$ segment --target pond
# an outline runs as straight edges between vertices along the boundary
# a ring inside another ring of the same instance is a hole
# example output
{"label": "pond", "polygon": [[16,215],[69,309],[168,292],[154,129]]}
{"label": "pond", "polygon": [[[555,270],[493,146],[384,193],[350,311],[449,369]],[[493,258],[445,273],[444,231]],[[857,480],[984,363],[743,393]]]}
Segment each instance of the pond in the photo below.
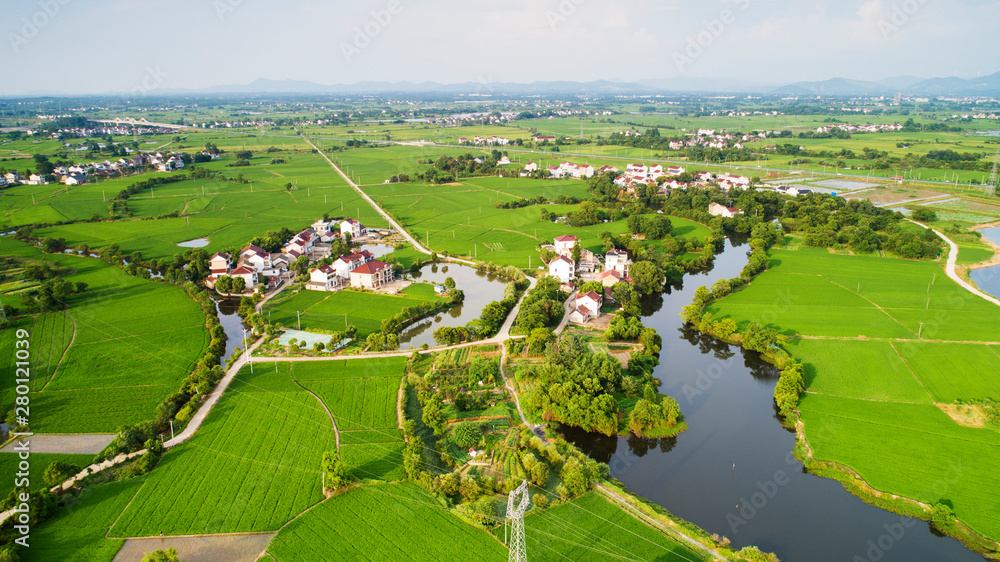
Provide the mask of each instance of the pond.
{"label": "pond", "polygon": [[479,317],[484,307],[492,301],[502,299],[507,281],[503,278],[463,265],[450,263],[427,264],[411,276],[416,280],[433,282],[442,285],[449,276],[456,282],[456,287],[465,293],[464,303],[430,318],[425,319],[405,329],[399,336],[402,349],[419,347],[425,343],[431,346],[437,345],[433,337],[434,330],[445,326],[452,327],[461,326]]}
{"label": "pond", "polygon": [[198,238],[195,239],[177,243],[176,245],[181,247],[190,248],[201,248],[206,246],[210,243],[208,238]]}
{"label": "pond", "polygon": [[367,250],[376,258],[380,258],[393,252],[395,248],[388,244],[363,244],[356,250],[361,251]]}
{"label": "pond", "polygon": [[[701,334],[683,325],[679,316],[680,308],[690,303],[695,289],[721,278],[735,278],[747,260],[746,249],[729,242],[710,271],[685,277],[683,288],[648,300],[643,305],[644,323],[656,329],[663,339],[660,362],[653,375],[662,381],[660,391],[676,398],[690,428],[673,439],[612,438],[565,427],[563,434],[593,458],[610,464],[612,476],[626,484],[629,489],[708,531],[728,537],[736,547],[754,544],[786,561],[842,560],[846,561],[983,560],[952,539],[935,535],[924,521],[901,526],[901,516],[868,505],[844,490],[838,482],[809,474],[790,454],[795,444],[795,434],[781,426],[771,397],[779,375],[774,367],[761,361],[758,355]],[[903,536],[896,539],[886,533],[903,528]]]}

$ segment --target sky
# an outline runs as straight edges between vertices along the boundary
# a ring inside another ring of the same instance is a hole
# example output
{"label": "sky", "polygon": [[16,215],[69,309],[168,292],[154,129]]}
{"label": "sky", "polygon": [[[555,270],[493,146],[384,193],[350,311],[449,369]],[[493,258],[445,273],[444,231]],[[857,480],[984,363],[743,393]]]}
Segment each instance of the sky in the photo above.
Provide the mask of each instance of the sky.
{"label": "sky", "polygon": [[464,83],[668,79],[698,77],[777,85],[838,77],[871,81],[901,75],[968,78],[1000,72],[1000,37],[994,26],[1000,19],[1000,1],[972,0],[718,0],[714,1],[632,0],[351,0],[262,0],[6,0],[0,4],[0,96],[50,92],[76,93],[147,92],[248,83],[260,78],[304,80],[325,84],[351,84],[362,81]]}

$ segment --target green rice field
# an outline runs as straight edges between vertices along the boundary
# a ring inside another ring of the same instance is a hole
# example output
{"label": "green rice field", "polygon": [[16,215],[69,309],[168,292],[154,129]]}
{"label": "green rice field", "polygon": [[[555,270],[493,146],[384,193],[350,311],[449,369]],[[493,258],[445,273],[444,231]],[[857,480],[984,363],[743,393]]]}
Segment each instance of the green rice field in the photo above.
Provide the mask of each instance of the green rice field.
{"label": "green rice field", "polygon": [[817,460],[839,462],[860,474],[873,488],[930,503],[949,500],[958,518],[986,537],[1000,539],[1000,499],[990,467],[1000,462],[1000,443],[995,428],[961,425],[937,406],[1000,398],[1000,354],[995,343],[1000,341],[1000,309],[954,284],[936,263],[831,254],[824,250],[802,249],[798,250],[771,250],[772,266],[746,288],[708,307],[717,316],[734,318],[742,326],[752,320],[784,330],[788,334],[821,339],[791,339],[785,348],[805,365],[807,389],[799,407],[805,432]]}
{"label": "green rice field", "polygon": [[409,559],[432,560],[502,560],[508,552],[503,544],[488,533],[464,522],[450,513],[435,499],[411,484],[382,484],[361,487],[325,501],[283,529],[268,547],[268,553],[278,561],[310,561],[319,559],[358,560],[394,560]]}
{"label": "green rice field", "polygon": [[350,324],[358,328],[356,339],[363,340],[371,333],[380,331],[382,320],[393,316],[406,308],[428,301],[443,302],[444,298],[435,296],[433,287],[423,284],[414,284],[397,295],[342,290],[334,293],[308,290],[301,290],[296,293],[283,294],[269,301],[264,308],[264,316],[270,315],[270,322],[292,328],[299,328],[299,321],[303,330],[342,331]]}

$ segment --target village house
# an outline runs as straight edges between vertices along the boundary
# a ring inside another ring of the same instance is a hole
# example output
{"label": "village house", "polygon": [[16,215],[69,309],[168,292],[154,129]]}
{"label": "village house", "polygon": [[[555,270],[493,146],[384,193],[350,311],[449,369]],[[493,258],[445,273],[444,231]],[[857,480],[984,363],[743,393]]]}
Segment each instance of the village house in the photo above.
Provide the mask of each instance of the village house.
{"label": "village house", "polygon": [[727,207],[717,203],[713,202],[709,204],[708,212],[713,216],[720,216],[726,218],[731,218],[737,214],[742,214],[741,210],[735,207]]}
{"label": "village house", "polygon": [[621,273],[613,269],[602,272],[598,277],[604,287],[610,287],[617,283],[628,280]]}
{"label": "village house", "polygon": [[549,275],[550,275],[558,279],[564,283],[568,283],[574,276],[575,272],[575,266],[572,260],[564,256],[558,256],[549,263]]}
{"label": "village house", "polygon": [[241,250],[240,257],[240,262],[251,267],[258,273],[262,272],[263,270],[272,266],[270,257],[270,253],[255,245],[251,244]]}
{"label": "village house", "polygon": [[603,296],[593,291],[577,297],[575,303],[576,307],[570,314],[568,320],[571,322],[581,324],[588,322],[591,318],[596,318],[600,316],[600,309],[603,303]]}
{"label": "village house", "polygon": [[228,276],[235,278],[239,277],[244,279],[246,286],[245,292],[251,292],[255,289],[257,282],[257,274],[254,270],[244,267],[238,267],[230,272]]}
{"label": "village house", "polygon": [[561,256],[572,257],[573,248],[578,244],[578,238],[573,235],[564,235],[556,238],[554,241],[555,252]]}
{"label": "village house", "polygon": [[341,235],[346,238],[349,233],[352,239],[358,238],[367,233],[367,229],[359,221],[352,219],[346,219],[341,224]]}
{"label": "village house", "polygon": [[615,249],[611,249],[605,256],[605,271],[615,271],[624,277],[628,277],[628,272],[631,262],[628,256],[627,252]]}
{"label": "village house", "polygon": [[63,183],[68,186],[72,186],[79,185],[87,183],[87,178],[83,175],[78,175],[74,174],[63,177]]}
{"label": "village house", "polygon": [[312,290],[330,291],[344,284],[345,278],[337,274],[336,270],[330,266],[325,266],[320,268],[315,268],[310,270],[310,281],[305,288]]}
{"label": "village house", "polygon": [[217,253],[210,257],[210,268],[212,275],[219,276],[228,274],[230,267],[230,255],[226,253]]}
{"label": "village house", "polygon": [[369,251],[363,250],[364,251],[342,255],[331,265],[337,274],[345,279],[350,279],[350,272],[371,260],[375,257]]}
{"label": "village house", "polygon": [[352,287],[359,288],[376,289],[387,283],[391,283],[394,278],[394,274],[392,266],[378,260],[373,259],[356,268],[350,272],[350,281]]}
{"label": "village house", "polygon": [[534,162],[532,161],[527,164],[524,168],[525,172],[534,172],[538,170],[538,165]]}

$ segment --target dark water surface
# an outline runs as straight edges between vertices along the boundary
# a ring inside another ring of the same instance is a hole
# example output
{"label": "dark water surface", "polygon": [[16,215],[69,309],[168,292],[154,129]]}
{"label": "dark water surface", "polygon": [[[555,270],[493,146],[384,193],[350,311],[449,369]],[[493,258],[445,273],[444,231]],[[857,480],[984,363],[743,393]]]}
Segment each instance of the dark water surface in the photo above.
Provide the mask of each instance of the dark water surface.
{"label": "dark water surface", "polygon": [[696,288],[722,278],[736,277],[747,261],[747,246],[735,247],[728,240],[726,250],[716,258],[712,271],[686,276],[683,288],[645,302],[644,323],[655,328],[664,342],[655,376],[664,382],[659,390],[676,398],[690,428],[673,439],[610,438],[565,427],[564,435],[596,460],[610,463],[612,475],[627,485],[629,489],[710,532],[728,537],[736,547],[754,545],[777,554],[784,561],[971,561],[983,559],[952,539],[935,535],[926,522],[910,520],[868,505],[844,490],[838,482],[803,473],[803,466],[790,455],[796,441],[793,433],[781,427],[771,398],[779,373],[754,354],[683,328],[678,312],[691,301]]}
{"label": "dark water surface", "polygon": [[404,330],[399,337],[402,349],[419,347],[426,342],[430,346],[436,345],[432,332],[441,327],[453,327],[462,326],[481,315],[482,311],[489,302],[502,300],[506,283],[504,279],[461,264],[447,263],[428,264],[412,275],[418,281],[430,281],[441,285],[449,276],[456,282],[456,287],[464,292],[465,298],[463,303],[431,318],[424,319]]}

